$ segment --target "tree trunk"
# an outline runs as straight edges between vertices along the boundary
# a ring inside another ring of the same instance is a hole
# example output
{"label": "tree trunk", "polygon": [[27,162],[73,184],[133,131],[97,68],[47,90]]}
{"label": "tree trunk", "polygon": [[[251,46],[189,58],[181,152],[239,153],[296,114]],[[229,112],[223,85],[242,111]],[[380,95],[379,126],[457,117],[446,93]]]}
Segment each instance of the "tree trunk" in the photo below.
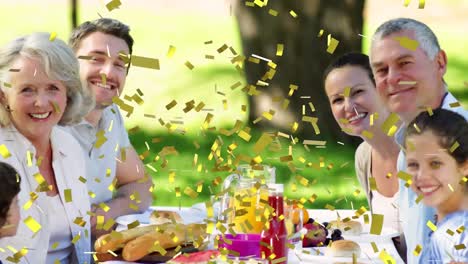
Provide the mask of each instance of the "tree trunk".
{"label": "tree trunk", "polygon": [[[337,125],[331,113],[330,106],[323,87],[322,75],[326,66],[336,57],[350,51],[361,51],[361,38],[358,34],[362,33],[364,0],[269,0],[267,6],[260,7],[256,4],[252,7],[246,5],[246,1],[236,0],[236,13],[242,41],[243,53],[247,58],[244,64],[244,68],[248,84],[255,85],[260,94],[249,96],[250,123],[271,109],[275,111],[272,121],[264,119],[257,123],[255,127],[266,128],[273,128],[291,132],[292,122],[298,122],[299,128],[295,134],[303,139],[320,139],[335,140],[354,144],[358,143],[360,139],[352,139],[344,134]],[[247,60],[253,54],[270,59],[277,64],[276,73],[272,80],[267,80],[268,86],[256,85],[270,68],[264,60],[257,64]],[[319,135],[316,134],[310,122],[302,122],[304,105],[305,115],[318,118]],[[333,54],[327,53],[327,38],[329,34],[340,42]],[[277,44],[284,44],[283,56],[277,56]],[[288,96],[291,84],[299,86],[292,96]],[[289,99],[289,106],[283,110],[284,99]],[[278,11],[277,17],[270,14],[271,10]],[[298,15],[295,19],[290,13],[291,9]],[[313,103],[315,113],[310,109],[309,102]],[[317,37],[321,29],[324,30],[322,37]]]}
{"label": "tree trunk", "polygon": [[78,0],[71,0],[71,11],[70,16],[71,14],[71,20],[72,30],[77,27],[78,24],[77,23],[78,4]]}

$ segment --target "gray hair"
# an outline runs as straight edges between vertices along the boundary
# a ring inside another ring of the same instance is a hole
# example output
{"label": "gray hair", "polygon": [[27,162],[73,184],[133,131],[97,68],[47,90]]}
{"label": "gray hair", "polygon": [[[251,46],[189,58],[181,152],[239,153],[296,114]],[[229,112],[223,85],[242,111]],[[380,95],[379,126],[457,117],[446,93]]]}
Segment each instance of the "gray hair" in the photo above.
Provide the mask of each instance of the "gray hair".
{"label": "gray hair", "polygon": [[[9,70],[12,64],[21,56],[31,58],[38,59],[43,66],[46,74],[49,78],[61,81],[66,86],[67,105],[64,110],[64,114],[59,122],[60,125],[70,125],[80,122],[83,118],[94,106],[94,96],[85,88],[82,85],[79,74],[79,64],[73,52],[64,41],[56,38],[51,41],[49,33],[34,33],[29,35],[17,38],[0,49],[0,84],[9,79]],[[0,108],[0,125],[5,126],[10,123],[10,117],[9,113],[3,104]],[[3,93],[5,87],[1,86]]]}
{"label": "gray hair", "polygon": [[441,49],[437,38],[433,31],[425,24],[416,20],[408,18],[397,18],[388,21],[379,26],[373,36],[372,45],[376,41],[380,40],[394,33],[400,32],[406,30],[413,31],[417,40],[421,48],[432,61]]}

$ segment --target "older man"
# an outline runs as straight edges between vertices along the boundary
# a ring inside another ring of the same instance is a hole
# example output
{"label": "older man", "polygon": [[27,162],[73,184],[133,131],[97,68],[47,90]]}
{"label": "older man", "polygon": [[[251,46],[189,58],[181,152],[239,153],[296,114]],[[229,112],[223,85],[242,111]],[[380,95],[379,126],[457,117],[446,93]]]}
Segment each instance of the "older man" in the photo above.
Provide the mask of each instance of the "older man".
{"label": "older man", "polygon": [[94,109],[88,114],[83,122],[70,128],[70,131],[80,143],[88,160],[88,173],[87,182],[94,213],[91,219],[93,237],[111,230],[103,230],[102,225],[98,225],[100,219],[106,222],[119,216],[144,211],[152,204],[152,194],[150,190],[152,184],[151,177],[146,176],[143,165],[136,152],[130,143],[119,108],[113,103],[113,98],[120,96],[124,87],[128,70],[126,58],[132,54],[133,39],[130,35],[128,26],[114,19],[102,18],[97,20],[83,23],[73,30],[70,40],[70,44],[80,62],[80,74],[82,82],[94,93],[96,105]]}
{"label": "older man", "polygon": [[[468,119],[468,112],[456,104],[457,100],[448,91],[443,77],[447,69],[447,57],[445,52],[440,48],[437,37],[427,25],[416,20],[404,18],[399,18],[385,22],[376,30],[372,41],[370,59],[376,82],[377,89],[390,111],[396,113],[404,123],[396,134],[396,140],[400,145],[404,145],[402,141],[405,130],[405,125],[413,119],[422,111],[442,107],[459,113]],[[407,263],[429,263],[429,260],[424,260],[419,257],[419,245],[423,251],[429,240],[430,230],[427,224],[428,220],[435,222],[435,210],[417,202],[417,196],[411,189],[406,187],[404,181],[400,181],[400,214],[407,246]],[[399,171],[406,171],[405,153],[400,151],[397,166]],[[439,190],[431,188],[420,188],[426,196]]]}

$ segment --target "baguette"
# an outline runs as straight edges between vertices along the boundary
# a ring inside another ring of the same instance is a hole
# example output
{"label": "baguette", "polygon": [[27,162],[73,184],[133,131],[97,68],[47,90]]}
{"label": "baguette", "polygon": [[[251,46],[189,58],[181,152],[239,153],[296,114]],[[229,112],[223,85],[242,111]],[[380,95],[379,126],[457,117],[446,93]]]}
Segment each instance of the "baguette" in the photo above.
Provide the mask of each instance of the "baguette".
{"label": "baguette", "polygon": [[[195,239],[201,236],[206,236],[206,225],[202,224],[189,224],[191,225],[176,224],[178,225],[170,224],[163,229],[162,227],[159,231],[153,231],[150,233],[146,234],[131,241],[126,244],[123,249],[122,254],[123,259],[127,261],[136,261],[153,252],[157,251],[160,247],[164,249],[173,248]],[[176,242],[171,238],[177,237]],[[159,247],[154,244],[158,241]]]}
{"label": "baguette", "polygon": [[131,229],[118,232],[113,231],[112,233],[103,235],[99,237],[96,241],[94,246],[97,253],[107,253],[109,250],[114,251],[123,247],[125,243],[143,235],[153,232],[157,228],[161,225],[150,225],[148,226],[136,227]]}

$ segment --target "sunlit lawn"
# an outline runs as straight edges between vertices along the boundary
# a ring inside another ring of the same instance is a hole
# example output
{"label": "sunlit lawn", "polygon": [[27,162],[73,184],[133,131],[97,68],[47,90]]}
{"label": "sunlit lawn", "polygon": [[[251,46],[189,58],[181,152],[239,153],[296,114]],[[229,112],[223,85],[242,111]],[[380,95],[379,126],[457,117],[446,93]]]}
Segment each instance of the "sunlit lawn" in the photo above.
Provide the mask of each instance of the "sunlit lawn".
{"label": "sunlit lawn", "polygon": [[[245,83],[243,77],[230,62],[235,52],[241,52],[239,38],[234,18],[217,14],[155,14],[154,10],[140,5],[129,5],[110,13],[104,9],[102,3],[97,2],[81,9],[81,21],[98,18],[98,14],[118,18],[131,25],[133,35],[136,40],[133,54],[160,59],[161,70],[156,70],[132,67],[129,74],[124,94],[132,96],[139,88],[143,93],[144,104],[140,105],[126,101],[136,109],[126,121],[127,127],[132,130],[130,137],[139,154],[143,154],[150,149],[144,161],[155,182],[155,205],[189,205],[206,200],[210,194],[220,190],[213,181],[219,176],[222,180],[230,173],[213,171],[215,160],[208,160],[211,147],[216,139],[223,142],[221,154],[223,164],[241,154],[254,157],[253,146],[262,133],[254,129],[251,140],[247,142],[236,134],[227,136],[211,131],[207,127],[232,129],[237,119],[246,123],[246,113],[241,110],[241,106],[247,104],[247,96],[238,88],[233,91],[230,87],[237,82]],[[340,208],[359,207],[365,203],[364,193],[355,194],[358,185],[354,172],[353,149],[329,141],[325,149],[310,147],[308,152],[301,143],[293,144],[290,139],[278,137],[282,148],[278,151],[270,150],[270,145],[260,155],[264,163],[277,167],[277,181],[286,183],[286,193],[289,197],[310,199],[315,193],[317,199],[306,203],[308,207],[323,208],[327,204]],[[67,39],[69,32],[67,5],[62,2],[48,5],[43,1],[39,4],[30,1],[7,4],[2,0],[2,21],[6,21],[0,36],[0,45],[18,35],[38,31],[57,32],[59,37]],[[463,48],[466,37],[443,31],[439,35],[442,45],[447,51],[449,59],[449,68],[446,78],[450,88],[466,107],[468,103],[468,90],[464,83],[467,79],[465,74],[468,69],[468,56]],[[167,164],[163,163],[163,156],[156,157],[164,147],[174,146],[178,154],[167,155]],[[193,100],[197,106],[202,101],[205,105],[204,110],[185,112],[186,103]],[[188,187],[195,191],[199,182],[203,182],[203,188],[195,199],[184,193]],[[279,158],[289,155],[289,146],[292,146],[293,166],[288,167],[287,162],[281,162]],[[208,114],[213,114],[211,122],[202,130],[203,124]],[[170,46],[176,47],[173,57],[166,56]],[[231,154],[225,150],[233,143],[238,146]],[[231,48],[219,53],[217,49],[225,44]],[[166,126],[169,122],[176,126],[171,133]],[[308,180],[308,186],[301,185],[300,176]],[[184,64],[188,61],[195,67],[191,70]],[[173,108],[167,106],[174,100],[178,103]],[[194,155],[198,155],[197,165],[193,165]],[[204,55],[213,55],[215,59],[207,59]],[[180,130],[186,130],[185,136],[181,134]]]}

